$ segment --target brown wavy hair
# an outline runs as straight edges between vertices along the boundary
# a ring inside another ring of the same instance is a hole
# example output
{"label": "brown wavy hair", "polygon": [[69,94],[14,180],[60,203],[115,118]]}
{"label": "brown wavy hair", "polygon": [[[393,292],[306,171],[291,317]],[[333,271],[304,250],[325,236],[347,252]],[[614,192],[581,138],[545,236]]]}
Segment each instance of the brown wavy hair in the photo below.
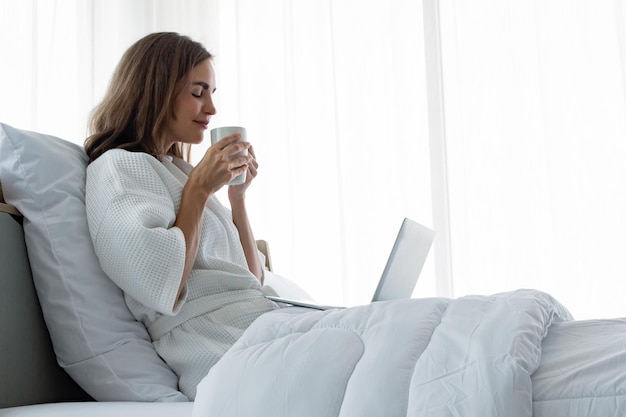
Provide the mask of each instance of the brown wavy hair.
{"label": "brown wavy hair", "polygon": [[[198,64],[213,57],[202,45],[185,36],[170,32],[161,32],[148,35],[136,42],[125,52],[114,73],[104,98],[100,104],[93,110],[89,125],[89,136],[85,141],[85,150],[91,163],[108,150],[115,148],[147,153],[159,159],[163,156],[163,135],[168,122],[174,117],[173,106],[177,95],[190,71]],[[189,160],[190,145],[176,142],[165,154]]]}

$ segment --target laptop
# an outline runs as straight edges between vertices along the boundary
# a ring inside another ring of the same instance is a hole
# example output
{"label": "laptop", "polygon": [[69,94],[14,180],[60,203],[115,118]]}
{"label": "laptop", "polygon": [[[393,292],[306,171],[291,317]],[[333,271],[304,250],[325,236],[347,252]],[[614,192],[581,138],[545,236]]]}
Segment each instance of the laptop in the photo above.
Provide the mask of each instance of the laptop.
{"label": "laptop", "polygon": [[[434,231],[406,217],[401,226],[371,302],[411,298],[414,289],[433,242],[434,236]],[[333,308],[344,308],[335,306],[321,305],[312,301],[294,300],[279,297],[266,295],[268,299],[293,306],[306,307],[321,310],[325,310]]]}

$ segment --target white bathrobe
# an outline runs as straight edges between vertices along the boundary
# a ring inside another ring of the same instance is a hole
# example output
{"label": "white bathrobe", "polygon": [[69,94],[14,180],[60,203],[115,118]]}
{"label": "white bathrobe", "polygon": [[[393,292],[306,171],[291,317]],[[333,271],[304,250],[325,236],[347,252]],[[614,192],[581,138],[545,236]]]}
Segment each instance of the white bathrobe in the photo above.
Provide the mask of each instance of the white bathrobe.
{"label": "white bathrobe", "polygon": [[199,382],[253,321],[263,313],[277,308],[276,304],[264,298],[259,282],[248,268],[237,230],[232,221],[231,213],[213,195],[206,205],[198,254],[182,295],[177,300],[177,294],[183,270],[186,250],[184,235],[179,228],[173,227],[180,204],[183,187],[192,167],[183,160],[167,158],[162,162],[147,154],[114,149],[107,152],[87,167],[86,199],[88,222],[96,253],[105,272],[123,290],[129,310],[147,327],[157,351],[178,376],[180,390],[191,399],[195,399],[196,387]]}

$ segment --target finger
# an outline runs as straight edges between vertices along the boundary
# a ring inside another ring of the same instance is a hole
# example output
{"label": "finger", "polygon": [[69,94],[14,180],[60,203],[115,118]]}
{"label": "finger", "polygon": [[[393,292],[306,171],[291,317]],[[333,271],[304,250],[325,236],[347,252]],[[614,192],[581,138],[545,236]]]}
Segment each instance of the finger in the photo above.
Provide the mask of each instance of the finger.
{"label": "finger", "polygon": [[242,155],[244,156],[239,156],[231,159],[229,162],[229,169],[234,169],[238,168],[242,166],[248,166],[253,163],[251,162],[253,161],[251,157],[247,155]]}
{"label": "finger", "polygon": [[225,155],[227,159],[236,158],[242,156],[248,157],[249,153],[247,151],[249,147],[249,143],[245,142],[236,142],[226,147],[222,152]]}
{"label": "finger", "polygon": [[242,165],[242,166],[231,169],[231,178],[229,181],[249,170],[249,167],[246,165]]}
{"label": "finger", "polygon": [[249,164],[249,169],[255,173],[258,172],[258,164]]}
{"label": "finger", "polygon": [[258,162],[254,156],[255,155],[250,155],[250,160],[249,164],[254,165],[256,167],[258,167]]}
{"label": "finger", "polygon": [[242,173],[248,171],[249,167],[249,165],[248,164],[244,164],[239,166],[231,168],[232,173],[233,172],[237,172],[237,175]]}
{"label": "finger", "polygon": [[216,141],[215,145],[219,150],[223,150],[232,144],[241,140],[242,135],[239,131],[230,135],[226,136],[217,142]]}

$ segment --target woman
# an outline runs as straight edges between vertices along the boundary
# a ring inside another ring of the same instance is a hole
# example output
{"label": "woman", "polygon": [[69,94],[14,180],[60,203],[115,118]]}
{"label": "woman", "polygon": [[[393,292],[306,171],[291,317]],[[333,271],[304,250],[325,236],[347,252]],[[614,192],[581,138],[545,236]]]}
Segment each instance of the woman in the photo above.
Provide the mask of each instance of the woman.
{"label": "woman", "polygon": [[[264,298],[262,291],[263,270],[246,210],[245,193],[257,173],[258,166],[253,148],[247,143],[238,142],[239,134],[227,136],[210,148],[195,168],[183,160],[183,155],[190,145],[200,143],[211,118],[216,112],[212,96],[216,88],[212,57],[200,44],[176,33],[154,33],[136,42],[124,55],[116,70],[102,103],[94,110],[85,147],[89,160],[87,172],[86,199],[89,226],[96,253],[105,272],[124,292],[127,305],[136,318],[147,327],[157,351],[178,375],[180,390],[191,399],[195,398],[196,385],[257,317],[276,308],[276,304]],[[214,193],[243,171],[247,171],[245,184],[228,187],[231,211],[221,206]],[[233,156],[246,148],[249,156]]]}

